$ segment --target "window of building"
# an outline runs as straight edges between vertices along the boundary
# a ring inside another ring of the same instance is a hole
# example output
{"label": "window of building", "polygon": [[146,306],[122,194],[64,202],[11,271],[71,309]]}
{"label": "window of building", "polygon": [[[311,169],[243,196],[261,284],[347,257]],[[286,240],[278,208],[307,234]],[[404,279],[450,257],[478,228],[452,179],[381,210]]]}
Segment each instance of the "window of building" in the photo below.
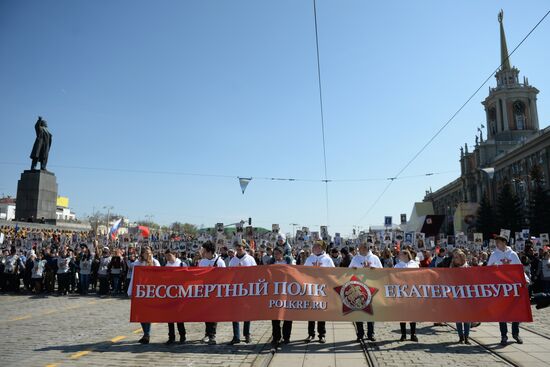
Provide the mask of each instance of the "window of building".
{"label": "window of building", "polygon": [[501,131],[504,131],[504,126],[503,109],[502,100],[499,99],[499,105],[501,118],[500,122],[501,126]]}
{"label": "window of building", "polygon": [[497,124],[496,109],[495,107],[491,107],[488,112],[488,121],[489,131],[490,131],[492,135],[495,135],[496,134]]}
{"label": "window of building", "polygon": [[517,130],[524,130],[525,128],[525,107],[524,103],[520,101],[516,101],[513,105],[514,117],[516,125]]}

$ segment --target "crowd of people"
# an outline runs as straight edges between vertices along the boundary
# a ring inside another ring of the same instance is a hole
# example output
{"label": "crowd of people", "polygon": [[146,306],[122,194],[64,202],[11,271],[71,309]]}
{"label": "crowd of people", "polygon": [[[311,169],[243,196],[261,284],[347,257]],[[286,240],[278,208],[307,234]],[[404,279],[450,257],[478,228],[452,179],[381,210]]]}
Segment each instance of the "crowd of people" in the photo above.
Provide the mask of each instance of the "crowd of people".
{"label": "crowd of people", "polygon": [[[276,264],[330,267],[377,268],[468,267],[514,264],[522,264],[531,293],[550,292],[550,255],[547,247],[536,250],[532,243],[527,242],[523,251],[518,254],[509,246],[507,237],[496,236],[496,247],[492,252],[465,248],[457,248],[450,251],[443,248],[427,249],[397,244],[381,249],[376,245],[363,240],[356,246],[352,245],[337,247],[322,240],[313,241],[310,246],[292,247],[284,234],[277,234],[273,242],[263,246],[251,246],[251,241],[240,239],[227,246],[208,240],[202,243],[194,253],[166,248],[161,249],[151,243],[101,245],[96,241],[88,241],[87,236],[64,234],[65,242],[59,234],[52,233],[48,240],[25,251],[21,246],[16,246],[17,238],[13,238],[9,248],[3,249],[0,264],[0,288],[2,292],[26,292],[35,294],[64,296],[70,294],[127,297],[131,292],[132,273],[135,266],[219,267],[271,265]],[[292,320],[272,320],[273,347],[278,348],[282,344],[289,343],[292,332]],[[251,321],[244,321],[241,334],[241,323],[236,321],[233,325],[233,337],[229,344],[251,341]],[[308,322],[308,334],[305,341],[311,343],[317,336],[320,343],[325,343],[325,321]],[[376,340],[374,322],[367,322],[366,334],[362,322],[356,322],[357,339]],[[185,327],[184,323],[168,324],[168,345],[176,342],[175,328],[177,324],[180,344],[186,342]],[[469,344],[469,332],[472,325],[466,322],[456,324],[459,343]],[[203,343],[216,344],[216,323],[206,323]],[[507,323],[500,323],[501,342],[504,346],[508,341]],[[140,343],[149,343],[151,324],[142,323],[144,335]],[[512,337],[519,343],[523,343],[519,333],[519,323],[512,323]],[[416,324],[412,321],[409,325],[410,340],[417,343]],[[407,324],[401,323],[401,341],[407,340]]]}

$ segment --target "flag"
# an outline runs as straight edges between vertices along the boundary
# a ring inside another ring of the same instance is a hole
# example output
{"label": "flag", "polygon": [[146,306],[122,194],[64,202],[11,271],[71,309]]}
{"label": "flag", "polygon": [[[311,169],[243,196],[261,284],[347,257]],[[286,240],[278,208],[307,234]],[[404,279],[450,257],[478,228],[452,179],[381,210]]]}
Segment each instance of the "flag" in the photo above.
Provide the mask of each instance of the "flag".
{"label": "flag", "polygon": [[251,177],[249,178],[240,178],[239,176],[239,182],[241,189],[243,195],[249,183],[252,179]]}
{"label": "flag", "polygon": [[145,226],[138,226],[139,235],[140,235],[144,238],[148,238],[150,234],[149,228]]}
{"label": "flag", "polygon": [[122,218],[120,218],[114,223],[109,232],[111,239],[115,239],[119,228],[122,221]]}

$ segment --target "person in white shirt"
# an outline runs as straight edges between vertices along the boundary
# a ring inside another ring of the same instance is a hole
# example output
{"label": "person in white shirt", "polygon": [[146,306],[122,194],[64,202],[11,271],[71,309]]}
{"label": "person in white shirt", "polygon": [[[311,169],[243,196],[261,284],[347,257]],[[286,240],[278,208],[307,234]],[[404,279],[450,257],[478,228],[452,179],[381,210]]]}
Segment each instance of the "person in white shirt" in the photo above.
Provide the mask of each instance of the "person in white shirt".
{"label": "person in white shirt", "polygon": [[[257,264],[254,258],[247,253],[246,251],[249,247],[244,239],[239,243],[238,241],[235,246],[235,256],[231,259],[229,263],[229,267],[241,267],[256,266]],[[240,327],[239,322],[232,322],[233,330],[233,337],[229,344],[232,345],[240,343]],[[250,329],[250,321],[244,321],[243,330],[243,335],[247,344],[251,342]]]}
{"label": "person in white shirt", "polygon": [[81,244],[81,252],[79,256],[78,267],[79,271],[80,291],[82,295],[87,295],[89,287],[91,270],[93,260],[86,244]]}
{"label": "person in white shirt", "polygon": [[[222,258],[215,253],[216,249],[215,244],[210,241],[206,241],[202,246],[201,251],[201,259],[198,264],[198,267],[226,267],[225,263]],[[217,323],[213,322],[205,322],[205,335],[202,342],[212,345],[216,345],[216,333]]]}
{"label": "person in white shirt", "polygon": [[[157,260],[153,258],[153,254],[151,248],[148,246],[142,246],[140,255],[139,259],[134,262],[134,266],[160,266],[160,264]],[[138,342],[142,344],[148,344],[150,340],[151,323],[141,323],[144,335]],[[128,296],[132,296],[133,280],[133,272],[128,289]]]}
{"label": "person in white shirt", "polygon": [[70,269],[70,263],[72,259],[65,248],[66,247],[62,247],[60,251],[59,255],[56,259],[57,263],[57,268],[58,290],[58,295],[60,296],[68,294],[70,277],[69,271]]}
{"label": "person in white shirt", "polygon": [[[414,259],[414,257],[409,250],[405,249],[399,252],[399,262],[393,268],[419,268],[419,266]],[[416,322],[410,322],[411,341],[418,342],[418,339],[416,335]],[[406,322],[401,322],[400,325],[402,335],[400,341],[406,341]]]}
{"label": "person in white shirt", "polygon": [[[178,258],[176,257],[176,253],[168,249],[165,252],[165,256],[166,262],[165,267],[185,267],[188,265],[183,262]],[[164,344],[170,345],[175,343],[175,330],[174,323],[168,323],[168,341]],[[177,325],[178,331],[180,338],[180,344],[185,344],[186,340],[186,331],[185,326],[183,322],[178,322]]]}
{"label": "person in white shirt", "polygon": [[31,277],[33,282],[35,294],[41,294],[43,286],[43,279],[46,262],[43,258],[43,253],[39,251],[38,256],[34,254],[32,258],[33,260],[32,274]]}
{"label": "person in white shirt", "polygon": [[[368,247],[367,243],[361,243],[359,246],[359,253],[352,258],[349,268],[370,268],[368,269],[383,268],[382,264],[378,256],[373,254],[371,250]],[[364,329],[364,322],[355,322],[357,333],[357,340],[360,341],[364,338],[365,334]],[[376,341],[374,334],[374,322],[367,322],[367,336],[368,340],[372,341]]]}
{"label": "person in white shirt", "polygon": [[[508,245],[508,239],[503,236],[499,235],[495,237],[496,244],[496,248],[491,254],[487,263],[487,266],[498,266],[505,265],[522,264],[516,252],[513,251]],[[508,338],[507,336],[508,330],[506,322],[500,322],[499,326],[501,334],[501,340],[500,344],[504,346],[507,345]],[[523,344],[523,340],[519,335],[519,322],[512,322],[512,336],[518,344]]]}
{"label": "person in white shirt", "polygon": [[[326,241],[320,240],[314,243],[312,247],[312,254],[305,260],[304,266],[329,267],[334,267],[334,264],[331,258],[326,252]],[[317,321],[317,330],[319,338],[319,343],[325,343],[326,341],[325,337],[326,333],[325,321]],[[314,340],[315,336],[315,321],[308,321],[308,336],[305,341],[308,343]]]}
{"label": "person in white shirt", "polygon": [[8,291],[19,292],[20,285],[19,274],[19,270],[23,265],[21,260],[17,253],[15,246],[12,246],[9,255],[5,257],[4,275],[5,277],[5,286]]}

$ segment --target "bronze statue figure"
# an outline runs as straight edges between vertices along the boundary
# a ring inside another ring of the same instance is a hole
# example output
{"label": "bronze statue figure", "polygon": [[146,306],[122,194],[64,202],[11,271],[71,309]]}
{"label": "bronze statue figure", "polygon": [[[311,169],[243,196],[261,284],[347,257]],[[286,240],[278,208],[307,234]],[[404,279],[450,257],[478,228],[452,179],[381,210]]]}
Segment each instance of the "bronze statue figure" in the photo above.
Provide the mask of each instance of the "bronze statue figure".
{"label": "bronze statue figure", "polygon": [[35,170],[37,162],[40,162],[41,165],[40,170],[46,170],[49,152],[51,146],[52,140],[52,135],[49,131],[47,127],[47,123],[40,115],[35,125],[36,137],[30,157],[32,160],[31,170]]}

